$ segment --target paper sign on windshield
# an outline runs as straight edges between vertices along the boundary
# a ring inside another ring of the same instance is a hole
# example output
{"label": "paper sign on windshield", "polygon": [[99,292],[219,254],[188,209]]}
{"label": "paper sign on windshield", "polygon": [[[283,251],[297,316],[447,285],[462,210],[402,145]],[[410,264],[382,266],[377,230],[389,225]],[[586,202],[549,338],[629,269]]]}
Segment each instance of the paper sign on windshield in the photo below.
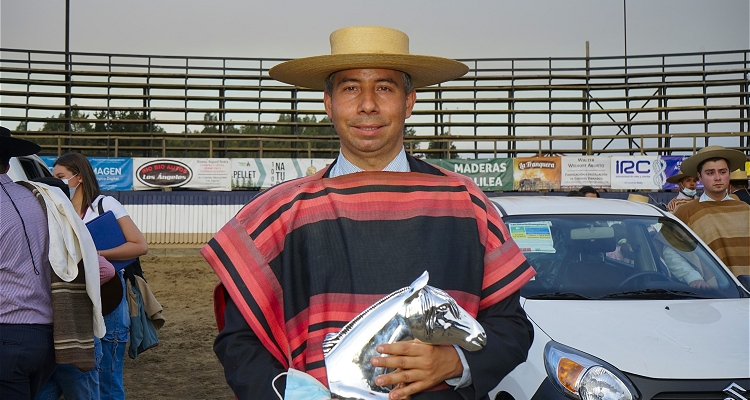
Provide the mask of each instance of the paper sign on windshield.
{"label": "paper sign on windshield", "polygon": [[523,253],[533,252],[555,253],[549,222],[534,222],[532,223],[509,223],[509,229],[511,236]]}

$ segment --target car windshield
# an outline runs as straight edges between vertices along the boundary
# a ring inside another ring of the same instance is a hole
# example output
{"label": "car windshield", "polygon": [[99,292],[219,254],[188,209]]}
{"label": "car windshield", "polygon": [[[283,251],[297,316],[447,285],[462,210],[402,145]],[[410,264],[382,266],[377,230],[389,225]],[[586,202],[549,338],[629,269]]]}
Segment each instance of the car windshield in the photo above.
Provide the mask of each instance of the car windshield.
{"label": "car windshield", "polygon": [[694,238],[693,234],[669,218],[598,215],[536,215],[532,216],[507,216],[504,220],[513,238],[537,273],[533,280],[526,284],[520,292],[527,299],[647,299],[734,298],[745,296],[720,264]]}

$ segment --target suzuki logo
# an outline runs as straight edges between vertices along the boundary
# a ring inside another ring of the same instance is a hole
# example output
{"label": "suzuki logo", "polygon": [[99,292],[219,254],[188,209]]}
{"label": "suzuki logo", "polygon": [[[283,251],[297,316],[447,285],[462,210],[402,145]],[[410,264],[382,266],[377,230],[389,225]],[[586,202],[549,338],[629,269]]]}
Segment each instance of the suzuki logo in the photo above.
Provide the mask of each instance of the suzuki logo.
{"label": "suzuki logo", "polygon": [[749,399],[741,394],[747,392],[747,390],[737,384],[733,382],[726,389],[725,387],[724,392],[733,396],[734,397],[727,397],[723,400],[747,400]]}

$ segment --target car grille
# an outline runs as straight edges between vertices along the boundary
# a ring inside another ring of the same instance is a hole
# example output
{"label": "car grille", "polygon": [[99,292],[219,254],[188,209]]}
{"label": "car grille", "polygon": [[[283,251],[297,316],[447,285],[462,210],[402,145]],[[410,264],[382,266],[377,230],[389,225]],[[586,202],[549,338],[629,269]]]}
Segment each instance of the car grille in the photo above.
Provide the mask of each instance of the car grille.
{"label": "car grille", "polygon": [[[641,400],[737,400],[750,399],[750,378],[730,379],[714,379],[692,380],[664,379],[656,379],[648,378],[632,374],[625,373],[642,395]],[[730,392],[724,391],[733,384],[736,385],[734,391],[741,394],[739,396],[735,395]]]}
{"label": "car grille", "polygon": [[663,392],[651,397],[651,400],[726,400],[726,393],[720,392],[705,392],[695,393],[673,392]]}

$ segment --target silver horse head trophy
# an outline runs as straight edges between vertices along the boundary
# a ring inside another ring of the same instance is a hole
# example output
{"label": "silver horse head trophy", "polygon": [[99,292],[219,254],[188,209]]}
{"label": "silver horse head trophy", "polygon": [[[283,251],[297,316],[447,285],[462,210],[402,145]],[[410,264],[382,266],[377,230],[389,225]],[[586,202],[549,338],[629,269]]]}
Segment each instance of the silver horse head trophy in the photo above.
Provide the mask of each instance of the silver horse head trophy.
{"label": "silver horse head trophy", "polygon": [[427,285],[430,276],[426,271],[409,286],[395,291],[369,307],[341,329],[338,333],[329,333],[323,343],[323,350],[330,391],[333,399],[359,400],[376,399],[387,399],[388,393],[394,388],[375,385],[376,376],[391,372],[381,367],[373,367],[370,362],[371,358],[380,355],[375,349],[380,344],[416,339],[426,343],[434,344],[457,345],[469,351],[480,350],[486,343],[486,335],[482,326],[462,308],[444,291]]}

